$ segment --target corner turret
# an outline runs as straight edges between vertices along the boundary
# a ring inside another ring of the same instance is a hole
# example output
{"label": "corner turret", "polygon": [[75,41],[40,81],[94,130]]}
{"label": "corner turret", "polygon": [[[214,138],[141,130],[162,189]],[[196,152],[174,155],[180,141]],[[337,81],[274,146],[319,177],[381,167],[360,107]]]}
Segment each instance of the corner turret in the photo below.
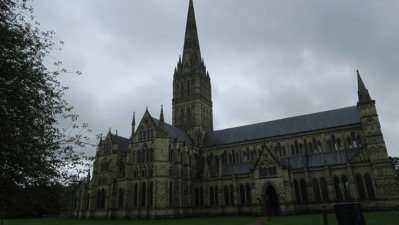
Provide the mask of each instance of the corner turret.
{"label": "corner turret", "polygon": [[135,132],[135,124],[136,126],[135,119],[135,112],[133,112],[132,124],[130,125],[132,125],[131,136],[132,138]]}
{"label": "corner turret", "polygon": [[375,102],[376,101],[372,100],[367,88],[366,88],[364,83],[360,75],[358,69],[357,71],[358,89],[358,105],[365,104],[374,104]]}
{"label": "corner turret", "polygon": [[388,158],[387,151],[383,137],[379,120],[375,104],[375,100],[372,99],[358,71],[357,70],[358,88],[358,95],[359,97],[357,105],[358,110],[360,117],[360,121],[364,130],[362,144],[367,149],[368,153],[369,159],[373,161],[385,160]]}

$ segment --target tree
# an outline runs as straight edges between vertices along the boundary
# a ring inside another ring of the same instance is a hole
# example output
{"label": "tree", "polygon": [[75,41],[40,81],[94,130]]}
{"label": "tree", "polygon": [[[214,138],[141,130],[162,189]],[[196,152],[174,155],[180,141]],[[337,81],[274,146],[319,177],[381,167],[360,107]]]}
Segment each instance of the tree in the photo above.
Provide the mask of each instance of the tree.
{"label": "tree", "polygon": [[[41,31],[34,19],[32,7],[27,4],[27,0],[0,0],[0,151],[0,217],[11,216],[19,209],[15,207],[23,200],[32,203],[32,198],[41,194],[32,193],[31,190],[47,192],[48,188],[76,181],[84,163],[85,156],[75,150],[74,146],[83,147],[93,141],[86,135],[89,131],[87,123],[80,126],[75,124],[78,116],[72,113],[72,108],[63,97],[64,92],[67,88],[62,86],[57,79],[60,73],[67,73],[66,69],[60,69],[61,61],[54,62],[55,70],[50,72],[42,62],[56,47],[53,31]],[[59,127],[58,123],[61,119],[70,120],[71,126],[63,129]],[[28,203],[24,203],[23,207],[27,206]]]}

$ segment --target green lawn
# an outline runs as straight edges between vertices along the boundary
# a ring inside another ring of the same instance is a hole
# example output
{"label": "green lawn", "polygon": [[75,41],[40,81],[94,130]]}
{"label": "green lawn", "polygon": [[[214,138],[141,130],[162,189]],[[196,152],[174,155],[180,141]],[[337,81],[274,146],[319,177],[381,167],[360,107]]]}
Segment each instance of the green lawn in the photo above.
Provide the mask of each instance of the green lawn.
{"label": "green lawn", "polygon": [[[255,217],[210,217],[206,218],[195,218],[185,219],[163,220],[132,220],[128,221],[124,220],[115,220],[111,221],[107,220],[84,220],[66,219],[56,218],[34,219],[4,220],[3,225],[123,225],[127,224],[132,225],[244,225],[255,219]],[[290,216],[272,217],[270,222],[267,221],[263,224],[280,225],[322,225],[322,215],[301,215],[299,216]],[[364,213],[366,225],[399,225],[399,212],[391,211],[388,212]],[[329,225],[337,225],[335,214],[329,214]]]}
{"label": "green lawn", "polygon": [[244,225],[251,221],[255,219],[255,217],[199,217],[201,218],[179,219],[157,220],[112,220],[114,221],[106,220],[87,220],[65,219],[56,218],[34,219],[8,220],[5,220],[3,225],[129,225],[192,225]]}
{"label": "green lawn", "polygon": [[[316,215],[310,215],[288,216],[271,218],[271,222],[266,222],[263,224],[282,225],[319,225],[323,224],[322,219],[322,215]],[[399,225],[399,211],[390,211],[388,212],[376,212],[364,213],[365,221],[366,225]],[[336,217],[335,214],[329,214],[328,217],[329,225],[337,225]]]}

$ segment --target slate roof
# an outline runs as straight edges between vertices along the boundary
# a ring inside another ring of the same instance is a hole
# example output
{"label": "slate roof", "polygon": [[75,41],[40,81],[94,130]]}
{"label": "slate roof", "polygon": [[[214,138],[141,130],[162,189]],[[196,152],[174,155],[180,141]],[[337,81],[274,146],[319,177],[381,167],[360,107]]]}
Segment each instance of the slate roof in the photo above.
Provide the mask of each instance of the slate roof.
{"label": "slate roof", "polygon": [[360,119],[356,105],[349,107],[332,110],[310,114],[293,117],[271,121],[232,128],[209,132],[205,135],[204,145],[207,147],[232,143],[249,140],[254,140],[264,138],[298,133],[311,131],[360,123]]}
{"label": "slate roof", "polygon": [[[191,139],[190,138],[185,131],[179,128],[173,126],[167,123],[164,123],[164,126],[167,131],[168,137],[173,139],[176,138],[181,141],[186,142],[188,143],[186,144],[192,145]],[[152,120],[157,124],[155,125],[159,126],[159,120],[155,118],[152,118]]]}
{"label": "slate roof", "polygon": [[129,144],[129,139],[122,137],[117,135],[111,134],[112,141],[113,143],[117,143],[119,148],[119,151],[122,152],[127,153]]}
{"label": "slate roof", "polygon": [[[308,160],[308,167],[315,167],[327,165],[333,165],[342,164],[346,163],[352,159],[360,149],[352,149],[348,150],[344,150],[320,153],[310,154],[307,156]],[[291,166],[292,169],[296,169],[303,168],[306,164],[306,155],[300,155],[296,156],[286,157],[280,159],[282,166]]]}

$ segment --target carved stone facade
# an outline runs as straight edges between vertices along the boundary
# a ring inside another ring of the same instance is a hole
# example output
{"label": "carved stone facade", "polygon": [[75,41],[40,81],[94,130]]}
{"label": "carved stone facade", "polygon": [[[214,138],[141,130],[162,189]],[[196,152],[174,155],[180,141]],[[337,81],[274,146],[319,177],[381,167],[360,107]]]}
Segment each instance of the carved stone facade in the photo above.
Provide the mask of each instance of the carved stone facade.
{"label": "carved stone facade", "polygon": [[162,107],[159,118],[153,118],[147,109],[137,126],[133,115],[131,138],[124,138],[110,132],[100,141],[93,167],[93,174],[83,183],[76,193],[73,212],[76,217],[87,218],[168,218],[201,215],[235,215],[239,214],[262,215],[269,214],[278,215],[304,213],[321,210],[323,206],[332,209],[334,204],[344,202],[360,202],[365,209],[387,209],[399,206],[398,185],[395,179],[395,175],[389,160],[375,105],[358,72],[358,93],[359,99],[356,105],[344,108],[222,130],[214,131],[210,77],[201,58],[193,4],[190,0],[183,55],[178,61],[173,80],[173,106],[172,125],[165,123]]}

